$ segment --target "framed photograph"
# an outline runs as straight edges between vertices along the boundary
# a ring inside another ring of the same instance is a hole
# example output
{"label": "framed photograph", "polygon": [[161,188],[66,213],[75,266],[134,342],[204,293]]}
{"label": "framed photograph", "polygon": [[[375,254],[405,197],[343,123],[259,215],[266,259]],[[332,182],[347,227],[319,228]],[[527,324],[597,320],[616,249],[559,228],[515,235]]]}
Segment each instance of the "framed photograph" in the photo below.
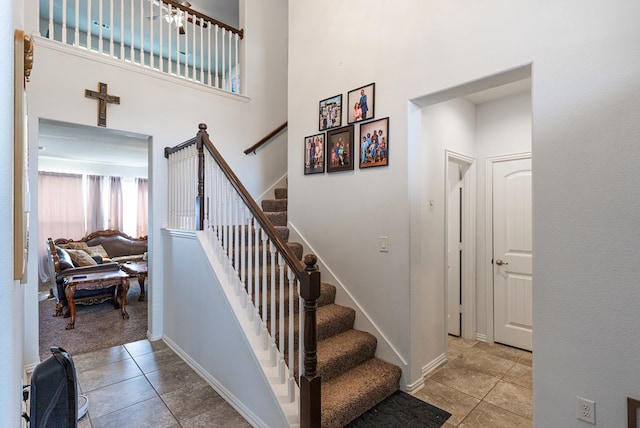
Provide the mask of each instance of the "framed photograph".
{"label": "framed photograph", "polygon": [[323,133],[309,136],[304,138],[304,174],[323,173],[325,160],[324,156],[325,146],[325,134]]}
{"label": "framed photograph", "polygon": [[359,164],[360,168],[364,168],[380,166],[387,166],[389,157],[389,117],[377,120],[360,124],[360,151]]}
{"label": "framed photograph", "polygon": [[348,92],[347,99],[348,118],[347,122],[350,124],[375,118],[374,108],[375,106],[375,83],[369,84]]}
{"label": "framed photograph", "polygon": [[341,94],[320,101],[319,106],[319,131],[329,130],[328,129],[340,127],[342,124],[342,94]]}
{"label": "framed photograph", "polygon": [[353,133],[354,129],[352,125],[328,131],[327,134],[327,147],[326,152],[327,172],[332,172],[350,170],[354,169],[353,163],[354,155]]}

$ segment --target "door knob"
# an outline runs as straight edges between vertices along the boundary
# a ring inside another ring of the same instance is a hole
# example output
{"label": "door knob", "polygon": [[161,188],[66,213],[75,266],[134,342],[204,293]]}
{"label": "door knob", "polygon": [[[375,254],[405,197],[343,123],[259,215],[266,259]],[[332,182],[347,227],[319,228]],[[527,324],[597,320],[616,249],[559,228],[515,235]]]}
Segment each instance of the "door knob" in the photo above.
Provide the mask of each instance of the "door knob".
{"label": "door knob", "polygon": [[506,262],[500,259],[496,259],[495,263],[499,266],[504,265],[508,265],[508,262]]}

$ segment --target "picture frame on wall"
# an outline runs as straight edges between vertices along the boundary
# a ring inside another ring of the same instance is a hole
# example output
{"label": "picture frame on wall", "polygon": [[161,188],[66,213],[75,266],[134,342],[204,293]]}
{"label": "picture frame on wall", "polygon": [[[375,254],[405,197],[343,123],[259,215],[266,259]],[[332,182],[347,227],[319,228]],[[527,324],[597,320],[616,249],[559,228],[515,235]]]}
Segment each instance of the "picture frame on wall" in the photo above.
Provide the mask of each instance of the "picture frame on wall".
{"label": "picture frame on wall", "polygon": [[322,131],[342,126],[342,93],[329,98],[319,101],[319,131]]}
{"label": "picture frame on wall", "polygon": [[347,98],[348,119],[347,122],[349,124],[369,120],[375,118],[375,83],[370,83],[370,84],[348,91]]}
{"label": "picture frame on wall", "polygon": [[353,142],[354,134],[354,128],[352,124],[344,127],[333,129],[327,132],[326,154],[327,172],[334,172],[354,169],[354,146]]}
{"label": "picture frame on wall", "polygon": [[325,144],[325,134],[323,133],[312,135],[304,138],[304,175],[319,173],[324,173],[325,157],[324,158]]}
{"label": "picture frame on wall", "polygon": [[389,117],[384,118],[360,124],[360,140],[359,163],[359,168],[366,168],[382,166],[388,166],[389,158]]}

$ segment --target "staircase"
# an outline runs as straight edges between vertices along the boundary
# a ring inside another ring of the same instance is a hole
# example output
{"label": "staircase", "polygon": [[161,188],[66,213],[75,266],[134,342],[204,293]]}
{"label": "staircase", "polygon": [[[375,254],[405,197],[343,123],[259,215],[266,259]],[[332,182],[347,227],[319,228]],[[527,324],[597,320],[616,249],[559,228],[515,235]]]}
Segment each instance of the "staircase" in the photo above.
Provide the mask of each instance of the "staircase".
{"label": "staircase", "polygon": [[[353,328],[356,314],[354,309],[335,304],[336,286],[324,283],[321,286],[321,295],[318,300],[317,321],[317,350],[318,364],[317,368],[322,384],[322,399],[321,414],[323,427],[343,427],[399,389],[400,368],[375,357],[377,341],[373,335]],[[287,203],[288,193],[286,188],[277,188],[275,192],[275,199],[262,200],[262,210],[297,256],[301,259],[303,250],[301,243],[289,242],[289,230],[287,226]],[[298,325],[296,312],[294,326]],[[294,373],[298,373],[297,366]]]}

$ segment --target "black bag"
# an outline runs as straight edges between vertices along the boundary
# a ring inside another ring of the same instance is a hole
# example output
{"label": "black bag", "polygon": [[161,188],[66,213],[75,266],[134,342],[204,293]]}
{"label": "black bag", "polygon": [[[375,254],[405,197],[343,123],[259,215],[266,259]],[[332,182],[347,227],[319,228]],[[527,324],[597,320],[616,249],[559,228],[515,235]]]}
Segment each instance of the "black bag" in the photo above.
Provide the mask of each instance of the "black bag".
{"label": "black bag", "polygon": [[51,347],[50,349],[53,355],[36,366],[32,374],[30,386],[30,428],[77,428],[77,382],[75,368],[70,354],[60,347]]}

